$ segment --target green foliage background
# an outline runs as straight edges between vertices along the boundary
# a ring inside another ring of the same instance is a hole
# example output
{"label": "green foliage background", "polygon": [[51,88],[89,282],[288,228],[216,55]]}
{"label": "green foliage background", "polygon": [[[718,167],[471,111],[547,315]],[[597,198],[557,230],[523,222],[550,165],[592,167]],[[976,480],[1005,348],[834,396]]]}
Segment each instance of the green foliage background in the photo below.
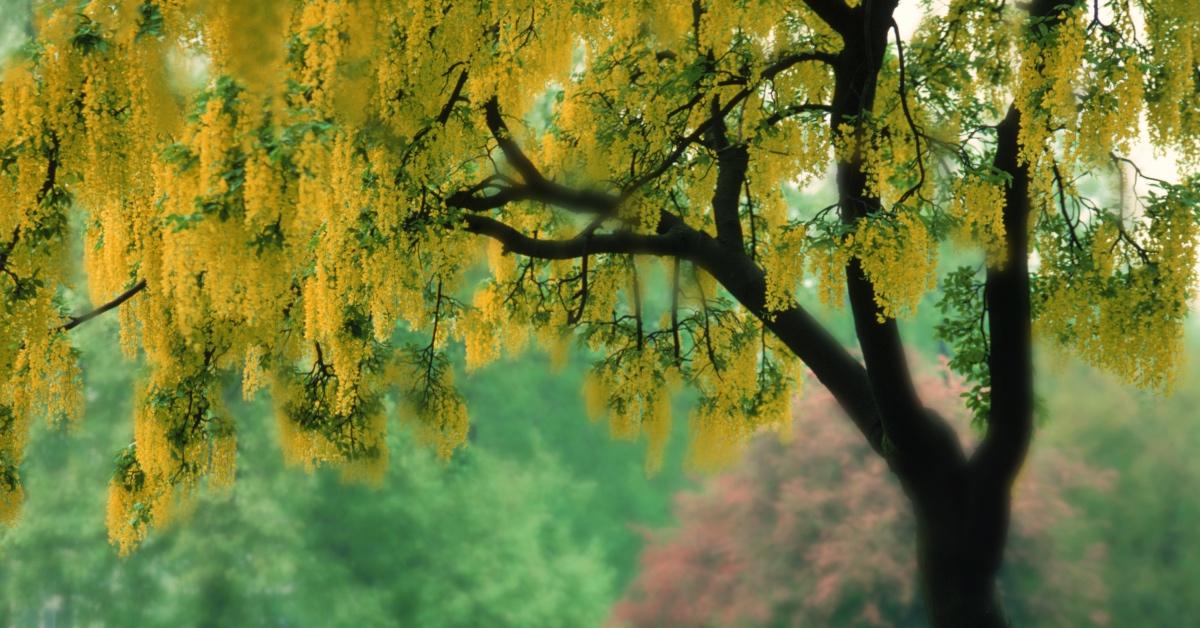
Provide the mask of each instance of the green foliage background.
{"label": "green foliage background", "polygon": [[190,515],[168,528],[154,531],[145,546],[128,558],[119,558],[106,541],[103,520],[111,453],[130,439],[130,384],[137,367],[119,358],[111,320],[81,331],[89,408],[87,420],[72,433],[38,426],[26,462],[28,499],[22,522],[0,538],[0,625],[219,625],[340,626],[383,625],[469,626],[598,625],[634,568],[642,536],[631,524],[658,526],[667,522],[670,494],[683,486],[680,446],[674,447],[664,473],[648,479],[643,470],[643,446],[612,441],[604,425],[587,423],[579,395],[583,367],[575,363],[556,375],[538,355],[487,369],[467,379],[476,426],[470,447],[447,464],[438,461],[402,429],[392,429],[390,471],[381,487],[344,484],[333,470],[309,474],[282,466],[269,404],[229,399],[239,419],[239,480],[230,495],[203,495]]}
{"label": "green foliage background", "polygon": [[[685,422],[680,420],[662,473],[648,478],[643,469],[644,445],[613,441],[604,424],[587,422],[579,393],[584,364],[574,361],[558,373],[537,353],[462,377],[476,421],[469,448],[448,463],[439,462],[402,430],[393,428],[391,468],[382,487],[343,484],[334,471],[309,474],[283,466],[267,401],[233,400],[241,432],[238,482],[230,495],[203,495],[190,517],[155,533],[137,553],[122,560],[106,542],[102,516],[111,455],[130,439],[130,384],[138,367],[119,358],[113,321],[102,319],[79,330],[89,401],[87,419],[72,432],[37,426],[24,469],[28,482],[28,504],[21,524],[0,534],[0,625],[282,626],[359,626],[363,625],[490,626],[601,625],[636,570],[644,530],[669,527],[671,495],[692,484],[682,470]],[[1101,541],[1106,545],[1108,602],[1094,613],[1119,626],[1184,626],[1200,613],[1200,601],[1190,594],[1200,580],[1200,539],[1193,528],[1200,512],[1194,489],[1200,482],[1200,425],[1193,416],[1200,399],[1200,368],[1189,368],[1170,398],[1139,393],[1079,365],[1043,361],[1039,370],[1041,426],[1037,447],[1059,448],[1113,475],[1111,490],[1074,497],[1079,517],[1057,533],[1063,552],[1079,552]],[[925,353],[937,352],[927,321],[912,321]],[[688,399],[680,399],[677,416],[685,415]]]}

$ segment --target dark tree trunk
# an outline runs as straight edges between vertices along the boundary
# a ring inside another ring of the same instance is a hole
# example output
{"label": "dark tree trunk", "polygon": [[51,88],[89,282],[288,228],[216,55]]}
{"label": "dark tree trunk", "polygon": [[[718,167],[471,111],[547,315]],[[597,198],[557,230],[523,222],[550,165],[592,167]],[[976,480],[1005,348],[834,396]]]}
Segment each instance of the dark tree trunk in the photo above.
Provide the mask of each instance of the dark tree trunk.
{"label": "dark tree trunk", "polygon": [[[1009,175],[1003,216],[1007,237],[1007,261],[1003,266],[988,268],[985,307],[988,314],[989,369],[992,404],[987,417],[987,432],[978,450],[968,458],[946,423],[926,410],[913,387],[898,326],[878,309],[875,288],[856,258],[846,268],[849,300],[882,435],[879,448],[914,504],[918,530],[917,549],[921,583],[930,623],[937,628],[988,628],[1008,625],[999,599],[997,579],[1004,552],[1010,514],[1012,481],[1023,463],[1032,434],[1033,396],[1030,288],[1028,269],[1029,171],[1018,160],[1021,117],[1016,104],[997,128],[996,169]],[[834,66],[835,82],[830,120],[831,134],[870,118],[891,29],[899,42],[899,28],[891,17],[899,0],[867,0],[849,11],[839,2],[806,0],[843,38],[843,47]],[[849,226],[882,210],[881,199],[869,188],[862,155],[840,155],[837,174],[841,218]],[[1035,0],[1029,7],[1032,19],[1044,19],[1077,0]],[[900,99],[907,99],[901,58]],[[920,151],[916,127],[911,130]],[[857,419],[860,427],[873,421]]]}
{"label": "dark tree trunk", "polygon": [[998,592],[997,581],[1007,539],[1011,506],[1011,481],[1009,475],[998,475],[977,456],[968,456],[959,446],[958,436],[948,424],[928,411],[926,424],[910,419],[906,423],[922,426],[922,438],[911,441],[907,450],[891,449],[886,457],[892,471],[898,478],[912,506],[916,527],[916,553],[920,588],[929,623],[936,628],[990,628],[1008,625]]}
{"label": "dark tree trunk", "polygon": [[[999,598],[993,574],[965,568],[959,556],[943,556],[938,548],[926,547],[922,546],[922,581],[925,593],[924,600],[931,625],[940,628],[958,627],[967,628],[1002,628],[1008,626]],[[945,541],[930,540],[936,544]]]}
{"label": "dark tree trunk", "polygon": [[[1002,558],[1009,517],[1009,475],[996,458],[1019,465],[1028,433],[1021,429],[1027,404],[1017,394],[1026,388],[1008,383],[1008,372],[999,375],[1001,387],[1013,391],[1011,403],[1001,402],[1004,440],[999,452],[1012,456],[988,455],[978,466],[968,460],[950,426],[924,408],[911,382],[898,325],[879,310],[875,289],[856,258],[847,266],[847,283],[852,313],[870,384],[887,440],[884,455],[912,501],[917,522],[917,548],[921,587],[929,620],[935,628],[988,628],[1008,626],[1000,601],[996,581]],[[884,60],[896,0],[868,3],[851,14],[862,26],[841,32],[845,46],[838,59],[830,125],[833,133],[870,115],[875,99],[878,74]],[[1015,384],[1023,384],[1028,374],[1027,346],[1028,310],[1028,286],[1023,264],[1017,262],[991,279],[1008,280],[1004,286],[1014,299],[1012,316],[997,316],[1001,323],[1011,323],[998,335],[1018,343],[1017,352],[1007,357],[1017,366],[1012,371]],[[842,220],[850,225],[883,209],[880,198],[870,191],[860,155],[847,155],[838,163],[837,176]],[[1021,198],[1006,214],[1013,224],[1010,229],[1023,235],[1026,212],[1025,188],[1017,188],[1009,195]],[[1024,238],[1009,238],[1013,256],[1023,262],[1026,254]],[[1016,137],[1014,116],[1011,147],[1015,162]]]}
{"label": "dark tree trunk", "polygon": [[1003,554],[1009,511],[1008,495],[993,495],[983,501],[980,494],[946,495],[945,501],[926,507],[916,506],[917,532],[917,557],[925,608],[931,625],[937,628],[988,628],[1008,626],[997,588],[997,577]]}

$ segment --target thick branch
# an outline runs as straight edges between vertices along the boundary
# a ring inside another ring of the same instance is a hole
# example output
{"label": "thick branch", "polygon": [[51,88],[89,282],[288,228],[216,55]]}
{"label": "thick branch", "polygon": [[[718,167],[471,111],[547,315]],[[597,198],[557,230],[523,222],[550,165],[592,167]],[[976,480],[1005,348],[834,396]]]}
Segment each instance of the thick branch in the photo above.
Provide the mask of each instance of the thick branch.
{"label": "thick branch", "polygon": [[606,215],[614,213],[619,199],[615,195],[593,190],[577,190],[546,179],[514,140],[502,117],[497,99],[493,97],[484,104],[486,123],[509,164],[519,173],[524,182],[524,186],[515,186],[509,189],[510,198],[492,199],[492,203],[503,201],[498,204],[489,204],[478,197],[456,193],[449,198],[450,205],[474,210],[494,208],[514,200],[536,200],[574,211]]}
{"label": "thick branch", "polygon": [[469,190],[458,191],[448,196],[445,201],[448,206],[475,212],[481,212],[502,207],[512,202],[535,199],[534,191],[526,186],[500,187],[496,193],[480,196]]}
{"label": "thick branch", "polygon": [[744,252],[744,237],[739,215],[741,190],[746,176],[749,160],[748,149],[742,144],[730,144],[718,98],[714,97],[712,101],[712,119],[708,140],[710,148],[716,153],[717,163],[717,180],[712,201],[712,206],[718,241],[724,246],[733,251]]}
{"label": "thick branch", "polygon": [[[999,268],[989,268],[986,283],[989,340],[993,350],[989,352],[988,362],[991,384],[987,432],[972,461],[980,480],[991,485],[1010,485],[1025,459],[1033,433],[1033,378],[1030,285],[1028,263],[1029,250],[1030,176],[1028,167],[1019,162],[1019,131],[1022,124],[1027,123],[1014,105],[998,128],[994,168],[1008,174],[1011,181],[1006,191],[1002,217],[1006,235],[1006,264]],[[1061,0],[1037,0],[1029,7],[1031,20],[1044,20],[1069,10],[1072,3]]]}
{"label": "thick branch", "polygon": [[816,377],[832,394],[876,452],[886,457],[883,429],[878,408],[864,367],[803,307],[795,305],[784,311],[771,313],[765,311],[766,282],[764,272],[743,253],[732,252],[704,233],[700,235],[693,251],[693,261],[718,280],[727,291],[751,312],[760,317],[768,329],[778,337],[795,355],[811,369]]}
{"label": "thick branch", "polygon": [[489,129],[509,163],[523,178],[531,186],[536,186],[547,182],[544,177],[514,140],[501,114],[497,97],[493,96],[484,104],[485,120]]}
{"label": "thick branch", "polygon": [[854,13],[843,0],[804,0],[805,5],[832,28],[836,31],[843,34],[853,26]]}
{"label": "thick branch", "polygon": [[1006,237],[1006,261],[1003,267],[988,269],[986,283],[989,341],[994,350],[989,352],[988,365],[991,378],[990,398],[991,402],[987,433],[973,461],[982,474],[995,481],[1010,482],[1024,458],[1032,436],[1033,398],[1031,317],[1028,266],[1029,173],[1018,161],[1018,136],[1022,116],[1013,106],[999,127],[994,167],[1010,176],[1011,182],[1006,191],[1003,215]]}
{"label": "thick branch", "polygon": [[76,316],[70,318],[69,321],[60,328],[63,331],[68,331],[101,315],[109,311],[118,307],[146,288],[146,280],[139,280],[135,285],[112,300],[89,312]]}
{"label": "thick branch", "polygon": [[[962,454],[949,426],[924,408],[915,390],[896,321],[883,315],[876,298],[876,290],[856,257],[846,267],[848,294],[857,335],[864,357],[873,395],[879,407],[886,436],[897,452],[894,468],[902,479],[912,479],[918,474],[927,479],[942,473],[946,464],[954,465],[962,460]],[[891,0],[875,7],[876,11],[861,13],[862,28],[842,33],[846,43],[835,72],[834,107],[830,126],[836,134],[844,123],[857,124],[871,112],[895,2]],[[841,217],[850,226],[882,209],[879,197],[870,192],[861,156],[851,154],[837,164],[837,179]]]}
{"label": "thick branch", "polygon": [[467,231],[499,240],[507,251],[540,259],[573,259],[595,254],[645,254],[667,256],[689,260],[712,275],[747,309],[763,319],[766,326],[811,369],[821,383],[830,390],[875,451],[884,455],[883,430],[865,369],[812,315],[798,305],[784,311],[770,314],[764,313],[766,286],[764,272],[743,253],[729,250],[710,236],[686,226],[678,216],[663,211],[656,236],[624,232],[605,234],[584,233],[571,239],[547,240],[529,237],[493,218],[472,214],[465,216]]}

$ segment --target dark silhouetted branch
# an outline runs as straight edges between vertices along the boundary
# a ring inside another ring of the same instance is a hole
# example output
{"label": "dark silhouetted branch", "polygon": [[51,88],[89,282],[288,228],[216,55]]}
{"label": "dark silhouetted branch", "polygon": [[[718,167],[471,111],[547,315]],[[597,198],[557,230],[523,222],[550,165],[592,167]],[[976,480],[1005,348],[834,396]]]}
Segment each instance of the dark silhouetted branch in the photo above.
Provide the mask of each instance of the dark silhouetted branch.
{"label": "dark silhouetted branch", "polygon": [[141,280],[133,286],[112,300],[89,312],[76,316],[70,318],[69,321],[60,328],[63,331],[69,331],[105,313],[118,307],[146,288],[146,280]]}
{"label": "dark silhouetted branch", "polygon": [[744,145],[730,143],[727,137],[726,127],[718,98],[714,96],[712,102],[712,114],[708,137],[709,147],[716,153],[717,167],[717,180],[712,201],[712,206],[718,241],[731,251],[744,252],[744,237],[739,215],[741,190],[746,177],[749,161],[749,153]]}
{"label": "dark silhouetted branch", "polygon": [[539,259],[552,260],[576,259],[595,254],[640,254],[688,257],[688,235],[683,229],[660,234],[639,234],[628,232],[585,234],[567,239],[544,239],[531,237],[496,219],[480,215],[470,214],[465,217],[467,231],[495,239],[502,244],[505,251]]}

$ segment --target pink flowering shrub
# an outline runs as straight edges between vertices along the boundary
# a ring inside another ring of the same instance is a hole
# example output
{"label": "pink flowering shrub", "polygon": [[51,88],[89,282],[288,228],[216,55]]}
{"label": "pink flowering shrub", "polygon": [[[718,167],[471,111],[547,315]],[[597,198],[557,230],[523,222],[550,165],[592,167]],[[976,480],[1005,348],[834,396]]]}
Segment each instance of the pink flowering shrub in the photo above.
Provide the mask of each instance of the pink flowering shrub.
{"label": "pink flowering shrub", "polygon": [[[825,390],[813,387],[795,405],[794,437],[788,443],[766,435],[754,443],[738,466],[709,479],[700,491],[677,496],[678,528],[652,533],[641,560],[641,571],[613,612],[613,624],[635,626],[924,626],[915,561],[913,518],[899,487]],[[1035,448],[1015,490],[1011,541],[1001,585],[1014,625],[1104,625],[1103,546],[1073,547],[1061,532],[1072,523],[1072,493],[1106,488],[1110,475],[1076,463],[1060,452]],[[969,448],[974,437],[961,401],[962,383],[943,366],[921,374],[918,384],[928,405],[951,419]]]}

